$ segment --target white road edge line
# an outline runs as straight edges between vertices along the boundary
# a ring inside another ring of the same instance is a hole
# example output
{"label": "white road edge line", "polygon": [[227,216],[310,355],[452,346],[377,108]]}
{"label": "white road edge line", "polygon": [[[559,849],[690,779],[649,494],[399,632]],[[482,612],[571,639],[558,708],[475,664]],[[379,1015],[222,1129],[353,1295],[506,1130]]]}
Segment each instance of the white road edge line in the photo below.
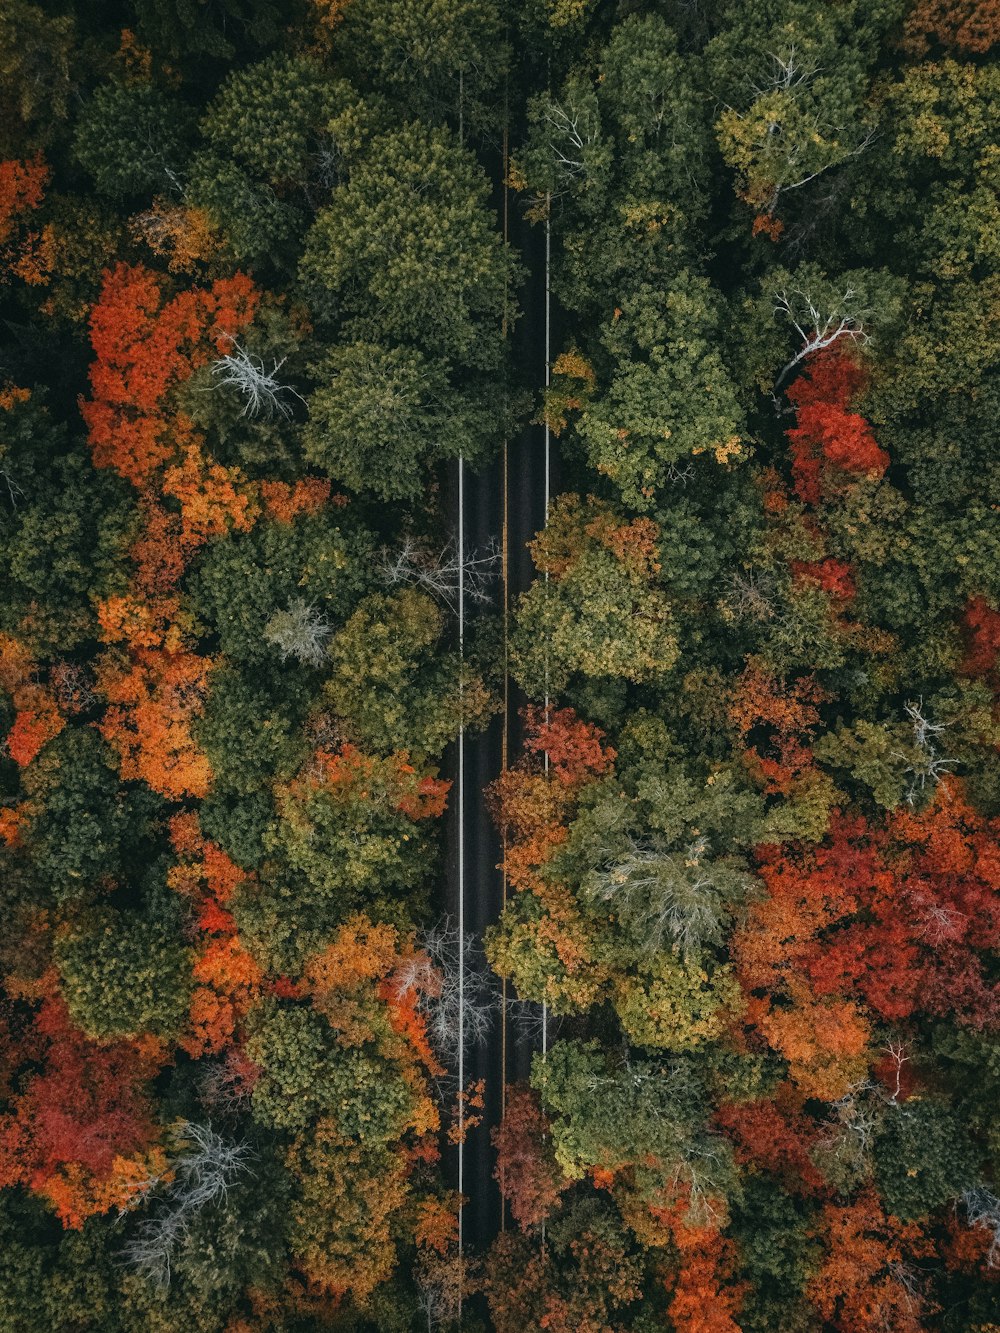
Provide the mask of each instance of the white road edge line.
{"label": "white road edge line", "polygon": [[[551,323],[550,314],[551,196],[547,196],[545,231],[545,297],[544,320],[544,380],[546,391],[551,385]],[[550,430],[546,413],[544,417],[544,527],[548,527],[550,502]],[[543,998],[542,1011],[542,1058],[547,1060],[548,1044],[548,1034],[547,1030],[548,1012],[547,1002]],[[550,702],[548,683],[548,653],[546,653],[545,678],[545,717],[548,721]],[[544,754],[544,769],[547,775],[549,769],[549,757],[547,749]],[[543,578],[547,585],[549,578],[547,569]]]}
{"label": "white road edge line", "polygon": [[[464,528],[464,485],[465,479],[464,456],[460,454],[458,461],[458,619],[460,670],[459,687],[460,727],[458,737],[457,808],[458,836],[458,1007],[459,1021],[458,1044],[458,1189],[460,1199],[464,1192],[464,1143],[465,1033],[464,994],[465,950],[465,766],[463,684],[465,615],[464,608],[465,535]],[[458,1219],[458,1254],[463,1253],[463,1205],[460,1201]]]}

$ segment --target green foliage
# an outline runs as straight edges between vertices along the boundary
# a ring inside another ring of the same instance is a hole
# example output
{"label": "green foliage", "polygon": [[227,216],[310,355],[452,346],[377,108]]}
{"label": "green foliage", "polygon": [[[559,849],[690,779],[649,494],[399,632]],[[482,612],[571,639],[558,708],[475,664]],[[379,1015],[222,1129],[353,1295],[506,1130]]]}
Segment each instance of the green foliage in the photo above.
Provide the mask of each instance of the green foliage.
{"label": "green foliage", "polygon": [[358,75],[398,103],[404,114],[425,121],[446,120],[484,129],[496,115],[499,91],[508,56],[504,38],[504,10],[497,0],[386,0],[378,5],[348,5],[338,44]]}
{"label": "green foliage", "polygon": [[70,725],[48,744],[25,776],[25,786],[34,808],[25,836],[39,877],[56,903],[78,898],[104,876],[112,878],[120,871],[128,837],[137,831],[130,823],[127,798],[120,788],[111,751],[91,728]]}
{"label": "green foliage", "polygon": [[355,491],[370,492],[385,500],[414,500],[423,490],[429,465],[462,454],[473,463],[485,453],[495,430],[495,416],[484,400],[482,390],[468,392],[450,381],[445,365],[410,347],[391,348],[367,341],[329,348],[324,360],[310,368],[320,385],[309,399],[309,420],[304,429],[303,444],[307,459],[339,483]]}
{"label": "green foliage", "polygon": [[386,339],[414,345],[428,356],[464,366],[494,369],[501,355],[505,296],[514,271],[489,211],[489,183],[473,154],[444,129],[428,129],[413,123],[374,137],[347,162],[347,178],[308,232],[301,276],[320,314],[343,321],[352,339],[378,342]]}
{"label": "green foliage", "polygon": [[223,162],[231,158],[259,178],[276,185],[285,182],[302,183],[309,173],[325,126],[352,98],[351,89],[342,81],[331,81],[320,63],[308,55],[281,55],[231,73],[210,105],[201,125],[202,133]]}
{"label": "green foliage", "polygon": [[19,156],[47,146],[59,133],[67,116],[74,87],[74,47],[77,27],[72,13],[54,14],[27,0],[10,0],[0,10],[0,150],[3,156]]}
{"label": "green foliage", "polygon": [[166,191],[177,178],[186,157],[193,126],[193,117],[184,103],[148,83],[129,84],[109,83],[97,88],[79,118],[74,139],[74,154],[77,161],[91,175],[99,192],[112,196],[140,195]]}
{"label": "green foliage", "polygon": [[177,1035],[186,1017],[191,989],[191,954],[182,937],[180,909],[168,899],[158,912],[143,912],[98,906],[74,920],[56,938],[55,955],[61,976],[63,994],[74,1022],[92,1037],[104,1041],[150,1033],[167,1039]]}
{"label": "green foliage", "polygon": [[187,65],[208,58],[229,62],[240,49],[253,49],[273,43],[290,19],[302,21],[304,12],[298,0],[294,0],[291,6],[271,0],[221,0],[209,7],[198,0],[132,0],[140,38],[151,45],[157,52],[170,61],[184,61]]}
{"label": "green foliage", "polygon": [[946,1104],[931,1099],[913,1099],[889,1110],[883,1121],[874,1148],[876,1180],[887,1211],[905,1219],[921,1217],[932,1212],[976,1184],[976,1155],[967,1133]]}
{"label": "green foliage", "polygon": [[737,1191],[728,1143],[709,1136],[700,1122],[702,1090],[696,1066],[680,1057],[667,1067],[637,1057],[620,1066],[603,1054],[596,1042],[556,1041],[544,1062],[537,1053],[533,1061],[531,1083],[540,1093],[544,1109],[552,1118],[551,1134],[555,1155],[565,1174],[578,1180],[593,1166],[612,1171],[630,1169],[639,1196],[687,1194],[688,1212],[694,1221],[703,1220],[703,1209]]}
{"label": "green foliage", "polygon": [[750,3],[733,8],[724,30],[706,47],[705,58],[709,84],[724,108],[715,127],[723,159],[736,173],[737,192],[758,211],[772,213],[784,193],[800,189],[821,175],[868,150],[875,123],[866,98],[881,16],[866,15],[866,24],[856,24],[857,3],[821,10],[802,0],[784,0],[781,4]]}
{"label": "green foliage", "polygon": [[591,469],[610,478],[632,510],[651,510],[672,481],[677,481],[680,463],[700,453],[712,453],[721,465],[740,456],[742,416],[733,384],[716,347],[723,308],[706,280],[684,271],[665,294],[645,285],[621,300],[620,314],[607,328],[602,338],[615,363],[607,392],[591,401],[581,415],[577,430]]}
{"label": "green foliage", "polygon": [[301,1130],[321,1116],[333,1119],[340,1134],[350,1139],[384,1141],[399,1135],[412,1104],[410,1091],[388,1063],[360,1049],[343,1049],[326,1019],[311,1009],[265,1001],[253,1013],[247,1054],[264,1069],[253,1090],[252,1114],[265,1127],[280,1130]]}
{"label": "green foliage", "polygon": [[205,553],[191,583],[196,612],[218,636],[223,652],[235,661],[256,664],[278,660],[279,654],[264,633],[270,618],[294,598],[302,599],[336,623],[347,616],[358,598],[370,587],[372,542],[368,532],[353,523],[336,524],[325,514],[299,516],[291,523],[260,521],[250,533],[234,533],[214,543]]}
{"label": "green foliage", "polygon": [[874,143],[869,187],[861,194],[856,216],[849,221],[850,230],[874,251],[882,251],[881,239],[890,228],[894,244],[883,252],[895,270],[948,283],[972,276],[984,276],[997,266],[998,207],[993,126],[1000,111],[1000,74],[995,65],[946,60],[903,68],[898,79],[885,79],[877,90],[877,102],[885,130]]}
{"label": "green foliage", "polygon": [[324,686],[324,696],[344,724],[352,739],[364,749],[382,753],[407,749],[419,756],[437,756],[463,725],[474,727],[489,715],[490,701],[483,684],[444,643],[445,615],[429,596],[412,588],[390,595],[373,594],[364,599],[329,644],[330,675]]}
{"label": "green foliage", "polygon": [[804,1297],[804,1286],[816,1262],[816,1246],[810,1235],[811,1207],[790,1197],[769,1176],[751,1175],[744,1183],[744,1196],[737,1208],[733,1231],[740,1247],[741,1267],[752,1286],[741,1315],[741,1327],[756,1333],[797,1333],[811,1318],[810,1308]]}

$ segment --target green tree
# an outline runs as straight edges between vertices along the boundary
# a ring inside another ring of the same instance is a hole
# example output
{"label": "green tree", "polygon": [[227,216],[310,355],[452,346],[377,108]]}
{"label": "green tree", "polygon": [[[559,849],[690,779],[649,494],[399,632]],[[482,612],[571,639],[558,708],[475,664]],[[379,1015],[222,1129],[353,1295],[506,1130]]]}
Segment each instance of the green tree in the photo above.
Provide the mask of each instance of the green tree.
{"label": "green tree", "polygon": [[130,801],[118,782],[116,759],[108,747],[91,727],[70,725],[45,747],[24,776],[25,790],[33,808],[23,836],[36,873],[56,904],[84,896],[104,877],[116,878],[141,829],[130,818]]}
{"label": "green tree", "polygon": [[391,595],[372,594],[364,600],[329,644],[330,675],[324,686],[324,695],[358,744],[373,751],[409,750],[418,755],[437,756],[463,725],[474,728],[489,716],[491,701],[482,681],[464,665],[457,653],[444,648],[445,615],[432,599],[420,591],[408,588]]}
{"label": "green tree", "polygon": [[390,500],[415,500],[425,489],[429,465],[462,454],[473,463],[484,456],[496,432],[496,415],[482,391],[464,389],[450,378],[445,365],[410,347],[391,348],[370,341],[329,348],[323,360],[310,368],[320,385],[308,399],[309,419],[303,431],[303,447],[308,460],[348,488]]}
{"label": "green tree", "polygon": [[201,132],[221,161],[235,161],[254,177],[274,185],[302,185],[313,172],[325,125],[356,98],[344,80],[332,80],[318,60],[307,54],[276,54],[258,63],[231,72],[212,101],[201,123]]}
{"label": "green tree", "polygon": [[180,908],[167,899],[159,912],[151,913],[102,907],[91,909],[56,935],[55,958],[61,974],[63,994],[74,1022],[87,1034],[101,1041],[149,1034],[169,1038],[177,1035],[186,1017],[192,985],[190,952],[182,937]]}
{"label": "green tree", "polygon": [[581,414],[577,430],[591,468],[610,478],[629,507],[640,511],[652,509],[672,483],[679,479],[683,464],[698,454],[709,453],[722,465],[740,457],[743,420],[735,389],[717,346],[725,309],[707,281],[684,271],[665,294],[645,285],[622,299],[615,320],[604,329],[603,341],[614,362],[606,391],[591,398]]}
{"label": "green tree", "polygon": [[77,119],[73,146],[75,159],[92,177],[99,192],[112,196],[144,195],[169,191],[180,178],[194,132],[194,116],[184,102],[150,83],[112,83],[97,88]]}
{"label": "green tree", "polygon": [[379,5],[348,5],[337,41],[360,86],[367,85],[391,97],[406,115],[428,122],[449,121],[455,126],[461,122],[479,132],[493,127],[498,109],[499,93],[509,54],[505,41],[503,7],[495,0],[387,0]]}
{"label": "green tree", "polygon": [[265,519],[247,533],[232,533],[207,549],[190,579],[195,611],[218,637],[224,654],[236,662],[258,664],[280,661],[280,649],[267,637],[266,628],[276,612],[286,609],[290,601],[297,598],[314,607],[334,625],[346,618],[373,580],[373,539],[366,529],[352,519],[334,523],[327,514],[298,515],[290,524]]}
{"label": "green tree", "polygon": [[301,277],[320,314],[341,320],[351,338],[376,342],[385,339],[413,345],[429,356],[462,366],[494,369],[501,358],[503,321],[512,317],[505,298],[514,272],[489,207],[489,182],[471,151],[461,146],[450,132],[410,123],[390,132],[376,135],[346,161],[347,176],[307,234]]}
{"label": "green tree", "polygon": [[512,670],[519,684],[535,697],[562,693],[575,677],[620,679],[635,682],[655,680],[669,671],[677,659],[678,646],[669,602],[655,586],[655,525],[620,523],[610,509],[568,494],[555,503],[548,528],[532,544],[537,568],[550,577],[538,581],[520,598],[512,644]]}

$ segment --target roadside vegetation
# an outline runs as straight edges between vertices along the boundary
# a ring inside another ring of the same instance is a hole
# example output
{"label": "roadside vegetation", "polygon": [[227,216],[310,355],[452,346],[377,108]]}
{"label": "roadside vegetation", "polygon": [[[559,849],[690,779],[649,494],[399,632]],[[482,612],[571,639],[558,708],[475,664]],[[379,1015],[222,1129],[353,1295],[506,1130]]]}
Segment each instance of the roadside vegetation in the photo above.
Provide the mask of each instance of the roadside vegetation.
{"label": "roadside vegetation", "polygon": [[[0,1330],[17,1333],[304,1333],[311,1329],[691,1333],[991,1333],[1000,1323],[1000,710],[1000,476],[996,456],[999,327],[996,0],[729,0],[713,6],[604,0],[102,0],[8,1],[0,15],[0,784]],[[490,966],[546,1039],[492,1137],[509,1223],[487,1254],[461,1254],[445,1157],[483,1108],[481,1087],[458,1085],[459,1045],[486,1032],[492,991],[441,908],[447,746],[495,716],[503,691],[495,552],[457,552],[448,505],[456,459],[473,472],[531,415],[557,440],[564,484],[531,548],[538,577],[511,610],[509,670],[528,697],[524,750],[484,793],[504,840],[509,903],[483,943]],[[541,280],[503,240],[502,186],[528,225],[549,230],[555,340],[550,386],[515,385],[509,355],[522,284]],[[456,624],[462,562],[470,624],[460,653]]]}

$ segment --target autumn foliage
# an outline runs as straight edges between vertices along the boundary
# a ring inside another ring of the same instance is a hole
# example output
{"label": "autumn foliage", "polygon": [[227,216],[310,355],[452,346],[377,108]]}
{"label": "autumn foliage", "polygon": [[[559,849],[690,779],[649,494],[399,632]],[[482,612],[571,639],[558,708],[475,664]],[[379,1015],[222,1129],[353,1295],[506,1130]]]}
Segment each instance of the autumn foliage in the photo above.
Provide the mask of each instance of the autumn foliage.
{"label": "autumn foliage", "polygon": [[866,377],[863,367],[849,356],[835,349],[811,356],[805,372],[790,385],[787,395],[796,412],[796,425],[788,432],[795,489],[800,499],[809,504],[817,504],[825,487],[839,483],[837,479],[854,474],[879,477],[889,465],[888,455],[877,443],[867,421],[849,406],[864,388]]}
{"label": "autumn foliage", "polygon": [[156,471],[174,460],[177,452],[166,400],[167,393],[213,356],[224,355],[233,340],[252,319],[260,296],[250,279],[242,275],[215,281],[209,289],[184,289],[170,296],[162,279],[147,268],[119,263],[105,278],[100,300],[93,309],[89,326],[95,358],[90,373],[92,397],[81,405],[96,466],[112,467],[138,487],[146,485]]}

